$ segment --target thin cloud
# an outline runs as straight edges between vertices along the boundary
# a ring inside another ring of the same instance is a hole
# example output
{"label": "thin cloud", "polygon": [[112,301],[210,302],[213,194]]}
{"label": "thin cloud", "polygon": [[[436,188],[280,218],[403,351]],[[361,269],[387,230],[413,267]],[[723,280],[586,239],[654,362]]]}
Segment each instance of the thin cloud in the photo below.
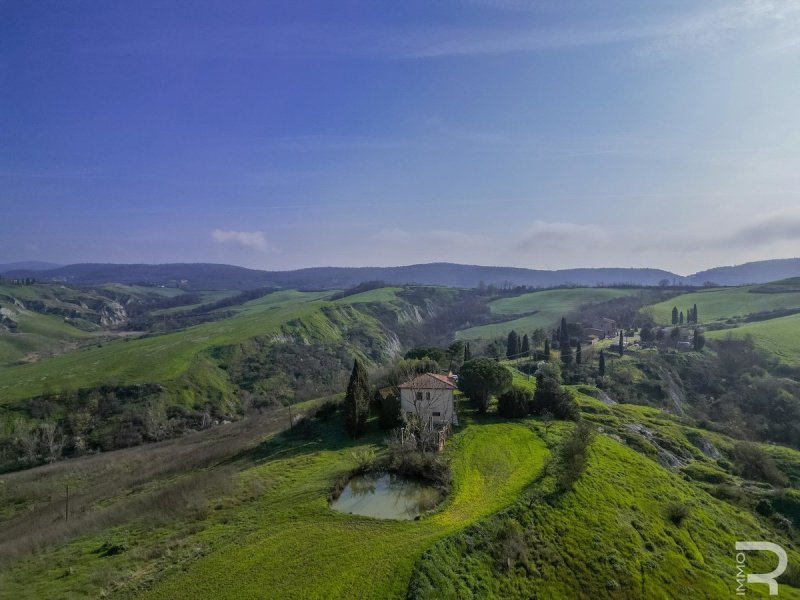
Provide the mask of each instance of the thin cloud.
{"label": "thin cloud", "polygon": [[269,251],[270,247],[264,234],[262,231],[254,231],[250,232],[244,231],[226,230],[214,229],[211,233],[212,239],[217,242],[224,244],[235,244],[265,253]]}
{"label": "thin cloud", "polygon": [[[800,22],[800,4],[792,0],[745,0],[725,4],[713,9],[675,15],[663,15],[635,21],[630,19],[596,20],[574,28],[507,26],[475,27],[429,26],[401,29],[382,26],[360,27],[347,30],[344,45],[342,28],[331,24],[311,23],[296,24],[280,23],[242,27],[228,27],[211,30],[186,28],[166,36],[130,40],[91,50],[106,52],[110,50],[128,54],[199,58],[280,59],[375,59],[400,60],[493,55],[627,44],[635,46],[639,55],[652,56],[714,46],[727,42],[738,44],[744,43],[743,34],[763,33],[756,41],[765,48],[780,48],[784,53],[797,49],[797,26]],[[509,8],[532,9],[537,3],[509,0],[495,2],[497,9]]]}

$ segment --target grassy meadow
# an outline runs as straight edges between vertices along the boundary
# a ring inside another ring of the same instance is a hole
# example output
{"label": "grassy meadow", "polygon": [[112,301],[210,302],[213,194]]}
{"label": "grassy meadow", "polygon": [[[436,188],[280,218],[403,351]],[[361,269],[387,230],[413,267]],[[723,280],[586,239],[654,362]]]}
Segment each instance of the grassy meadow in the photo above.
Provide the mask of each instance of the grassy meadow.
{"label": "grassy meadow", "polygon": [[800,313],[788,316],[742,324],[734,328],[714,331],[705,332],[706,337],[710,339],[725,339],[729,336],[735,338],[751,337],[757,345],[775,355],[781,362],[795,366],[800,364]]}
{"label": "grassy meadow", "polygon": [[489,339],[505,335],[510,331],[527,332],[539,328],[549,328],[554,326],[560,318],[586,304],[603,302],[625,296],[636,294],[638,290],[604,288],[569,288],[539,291],[493,301],[489,305],[491,313],[499,317],[510,317],[507,321],[468,328],[457,332],[457,337],[464,340]]}
{"label": "grassy meadow", "polygon": [[[471,423],[462,428],[448,443],[454,478],[453,491],[438,510],[418,521],[388,521],[338,513],[329,508],[327,496],[336,479],[354,466],[354,452],[360,448],[377,449],[378,440],[374,437],[355,442],[342,436],[339,425],[318,425],[301,435],[286,434],[270,440],[238,459],[233,488],[238,491],[212,499],[205,517],[182,529],[179,524],[148,523],[146,519],[80,538],[21,563],[0,575],[0,588],[16,598],[62,597],[106,594],[149,598],[338,597],[351,595],[357,588],[359,597],[403,598],[415,562],[432,543],[512,504],[543,467],[548,451],[543,441],[525,423]],[[126,547],[123,553],[103,555],[111,539]]]}
{"label": "grassy meadow", "polygon": [[325,304],[317,301],[328,294],[317,292],[299,292],[292,290],[277,292],[244,304],[234,317],[220,321],[206,323],[177,332],[130,339],[121,339],[79,350],[53,358],[0,371],[0,394],[4,400],[29,397],[40,393],[45,389],[59,390],[94,386],[113,381],[123,382],[127,384],[171,380],[183,375],[193,367],[213,371],[212,367],[203,364],[202,352],[216,346],[235,343],[257,335],[278,334],[282,325],[292,320],[306,317]]}
{"label": "grassy meadow", "polygon": [[687,309],[697,303],[700,322],[704,323],[738,317],[744,317],[751,314],[785,309],[800,308],[800,289],[782,292],[759,292],[767,286],[745,286],[733,288],[716,288],[683,294],[669,300],[652,305],[651,309],[657,323],[666,324],[671,323],[671,310],[676,306],[686,314]]}

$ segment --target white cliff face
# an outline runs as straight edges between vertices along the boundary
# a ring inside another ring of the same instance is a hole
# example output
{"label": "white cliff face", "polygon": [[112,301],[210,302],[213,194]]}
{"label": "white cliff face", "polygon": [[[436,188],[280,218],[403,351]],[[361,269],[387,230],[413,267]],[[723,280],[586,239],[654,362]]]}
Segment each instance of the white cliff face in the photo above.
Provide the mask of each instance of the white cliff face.
{"label": "white cliff face", "polygon": [[115,301],[110,301],[100,310],[100,324],[105,327],[117,326],[123,324],[127,321],[127,314],[123,306],[119,303]]}

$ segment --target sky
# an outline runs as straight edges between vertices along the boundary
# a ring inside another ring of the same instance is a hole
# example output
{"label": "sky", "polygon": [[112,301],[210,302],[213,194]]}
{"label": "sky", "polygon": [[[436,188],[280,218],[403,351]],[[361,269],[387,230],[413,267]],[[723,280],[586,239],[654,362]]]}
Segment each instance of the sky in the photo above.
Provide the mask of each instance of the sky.
{"label": "sky", "polygon": [[576,267],[658,267],[685,275],[709,267],[800,255],[800,3],[795,0],[631,0],[419,0],[286,2],[177,0],[0,0],[0,263],[28,260],[119,263],[218,262],[270,270],[318,266],[380,266],[442,261],[548,269]]}

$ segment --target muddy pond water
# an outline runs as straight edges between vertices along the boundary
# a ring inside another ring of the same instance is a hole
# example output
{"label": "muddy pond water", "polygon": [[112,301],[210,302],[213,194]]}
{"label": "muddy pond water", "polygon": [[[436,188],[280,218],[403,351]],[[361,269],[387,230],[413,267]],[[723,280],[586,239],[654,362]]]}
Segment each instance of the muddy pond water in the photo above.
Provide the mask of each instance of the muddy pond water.
{"label": "muddy pond water", "polygon": [[354,476],[347,484],[339,497],[331,503],[331,508],[340,512],[386,519],[397,519],[408,520],[413,519],[436,505],[440,498],[440,493],[436,488],[426,483],[387,472],[378,472]]}

